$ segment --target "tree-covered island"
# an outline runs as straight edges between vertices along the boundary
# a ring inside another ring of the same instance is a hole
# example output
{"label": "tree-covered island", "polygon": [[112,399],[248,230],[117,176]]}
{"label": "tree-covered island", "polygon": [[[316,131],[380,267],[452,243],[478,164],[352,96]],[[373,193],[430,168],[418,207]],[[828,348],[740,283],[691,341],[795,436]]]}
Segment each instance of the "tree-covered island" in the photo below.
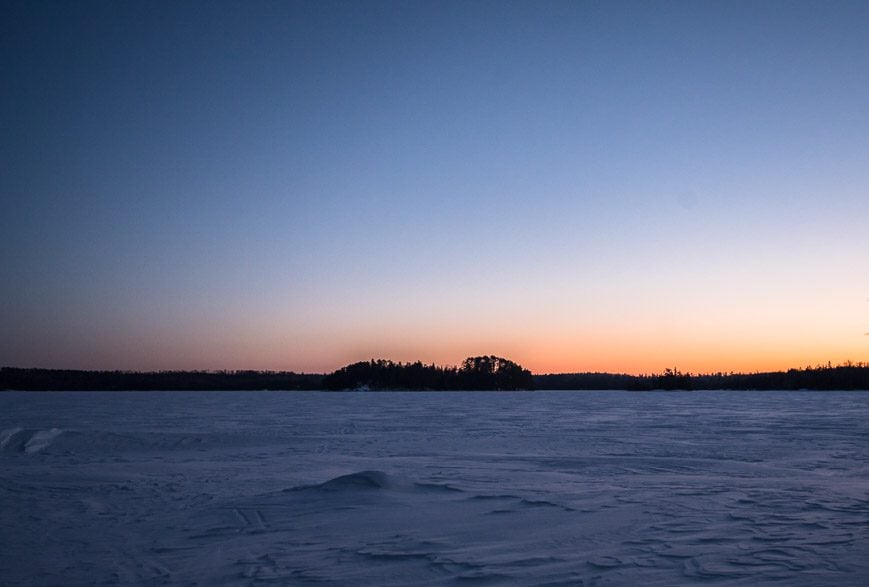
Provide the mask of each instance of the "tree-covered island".
{"label": "tree-covered island", "polygon": [[398,363],[386,360],[374,360],[347,365],[323,378],[323,389],[334,390],[359,389],[374,390],[467,390],[471,391],[492,390],[504,391],[511,390],[530,390],[534,388],[534,380],[530,371],[505,358],[490,355],[465,358],[460,367],[445,367],[424,364],[418,361],[413,363]]}

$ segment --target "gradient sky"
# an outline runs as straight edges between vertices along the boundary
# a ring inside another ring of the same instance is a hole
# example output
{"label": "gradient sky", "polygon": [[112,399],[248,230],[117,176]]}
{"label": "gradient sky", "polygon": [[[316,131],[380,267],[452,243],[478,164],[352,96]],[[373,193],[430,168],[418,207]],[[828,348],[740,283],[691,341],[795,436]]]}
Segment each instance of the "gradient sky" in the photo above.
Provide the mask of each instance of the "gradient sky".
{"label": "gradient sky", "polygon": [[684,2],[322,2],[27,2],[4,2],[0,11],[0,239],[0,365],[97,369],[269,369],[320,372],[372,357],[454,364],[477,353],[506,356],[537,372],[605,370],[623,372],[767,370],[869,357],[869,2],[698,1]]}

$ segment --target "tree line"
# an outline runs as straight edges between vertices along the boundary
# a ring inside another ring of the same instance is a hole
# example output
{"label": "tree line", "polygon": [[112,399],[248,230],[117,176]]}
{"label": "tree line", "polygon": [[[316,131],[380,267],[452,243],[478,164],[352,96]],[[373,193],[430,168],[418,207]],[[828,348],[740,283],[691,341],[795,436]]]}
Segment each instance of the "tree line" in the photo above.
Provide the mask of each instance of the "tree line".
{"label": "tree line", "polygon": [[198,391],[219,390],[397,390],[613,390],[647,391],[660,390],[712,390],[719,389],[742,390],[869,390],[869,363],[850,363],[834,366],[829,364],[777,372],[689,374],[672,367],[659,374],[637,375],[602,373],[577,373],[532,375],[528,370],[509,360],[491,355],[467,358],[459,367],[440,366],[419,362],[403,363],[380,359],[350,364],[328,374],[305,374],[282,371],[162,371],[156,372],[67,370],[0,367],[0,390],[45,391],[123,391],[146,390]]}
{"label": "tree line", "polygon": [[279,390],[322,390],[323,375],[301,374],[290,372],[256,371],[248,370],[226,371],[162,371],[156,372],[35,369],[3,367],[0,371],[0,389],[30,391],[182,391]]}
{"label": "tree line", "polygon": [[689,374],[675,369],[666,369],[662,374],[638,375],[600,373],[582,373],[539,375],[534,376],[536,388],[543,390],[595,390],[618,389],[636,391],[671,390],[869,390],[869,363],[847,363],[835,366],[829,364],[777,372]]}
{"label": "tree line", "polygon": [[0,390],[45,391],[167,391],[320,390],[368,389],[375,390],[522,390],[533,389],[534,383],[530,371],[507,359],[490,355],[467,358],[459,367],[445,367],[416,363],[403,363],[380,359],[348,365],[328,374],[303,374],[279,371],[162,371],[156,372],[67,370],[7,367],[0,368]]}

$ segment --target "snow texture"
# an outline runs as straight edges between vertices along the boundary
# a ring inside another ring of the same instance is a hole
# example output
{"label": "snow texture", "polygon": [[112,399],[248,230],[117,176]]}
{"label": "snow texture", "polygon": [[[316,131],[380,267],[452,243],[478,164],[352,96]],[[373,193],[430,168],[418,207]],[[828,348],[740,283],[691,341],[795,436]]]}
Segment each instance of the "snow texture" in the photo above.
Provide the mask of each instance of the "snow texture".
{"label": "snow texture", "polygon": [[186,584],[217,585],[285,584],[290,585],[664,585],[706,583],[725,585],[869,585],[869,393],[780,393],[712,392],[678,393],[574,392],[500,393],[186,393],[0,393],[0,585]]}

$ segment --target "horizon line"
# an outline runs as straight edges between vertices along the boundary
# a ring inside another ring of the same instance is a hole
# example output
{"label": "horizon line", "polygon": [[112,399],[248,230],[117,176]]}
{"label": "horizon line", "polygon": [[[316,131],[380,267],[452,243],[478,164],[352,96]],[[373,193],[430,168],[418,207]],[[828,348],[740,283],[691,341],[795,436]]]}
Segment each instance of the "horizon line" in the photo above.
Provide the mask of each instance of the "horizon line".
{"label": "horizon line", "polygon": [[[206,369],[99,369],[52,367],[22,367],[10,365],[0,365],[1,370],[66,371],[100,373],[124,373],[147,374],[172,373],[205,373],[209,374],[232,373],[288,374],[312,376],[327,375],[350,365],[382,360],[401,365],[413,364],[418,362],[424,365],[433,365],[440,368],[459,367],[459,365],[439,365],[433,362],[413,361],[404,362],[387,359],[370,359],[348,363],[330,371],[317,372],[313,371],[299,371],[283,369],[232,369],[228,368]],[[598,374],[636,377],[659,376],[670,372],[688,376],[742,375],[770,373],[782,373],[794,370],[813,370],[854,367],[861,368],[869,368],[869,361],[846,361],[834,364],[829,361],[803,367],[791,367],[775,369],[746,371],[722,370],[701,372],[681,371],[676,367],[667,367],[658,372],[631,373],[624,371],[608,371],[596,370],[548,372],[537,372],[526,369],[534,376],[582,375],[587,374]]]}

